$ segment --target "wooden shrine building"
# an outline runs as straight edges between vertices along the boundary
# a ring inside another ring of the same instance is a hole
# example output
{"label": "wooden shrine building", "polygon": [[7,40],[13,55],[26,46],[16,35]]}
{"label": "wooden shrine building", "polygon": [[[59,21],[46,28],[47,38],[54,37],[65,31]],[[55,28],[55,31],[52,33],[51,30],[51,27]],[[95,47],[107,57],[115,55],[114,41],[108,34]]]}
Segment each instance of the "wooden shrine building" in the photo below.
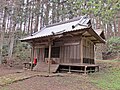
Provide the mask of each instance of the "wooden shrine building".
{"label": "wooden shrine building", "polygon": [[[25,38],[21,39],[22,42],[29,42],[32,47],[33,54],[32,55],[32,60],[35,56],[37,58],[38,62],[34,69],[40,71],[47,71],[52,72],[63,71],[72,72],[70,71],[85,72],[90,70],[95,70],[95,68],[99,66],[95,65],[94,52],[95,52],[94,47],[96,43],[105,43],[105,39],[103,31],[102,31],[98,34],[96,31],[98,30],[93,30],[90,18],[89,18],[85,16],[81,16],[81,17],[70,20],[63,22],[58,23],[46,26],[39,31]],[[48,69],[45,69],[46,68]]]}

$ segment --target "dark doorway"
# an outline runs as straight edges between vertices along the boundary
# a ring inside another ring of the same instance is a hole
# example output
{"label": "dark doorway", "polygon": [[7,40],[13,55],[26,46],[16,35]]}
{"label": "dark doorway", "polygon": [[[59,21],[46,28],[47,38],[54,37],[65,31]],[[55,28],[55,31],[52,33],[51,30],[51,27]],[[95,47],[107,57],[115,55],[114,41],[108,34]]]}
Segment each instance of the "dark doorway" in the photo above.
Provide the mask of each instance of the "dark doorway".
{"label": "dark doorway", "polygon": [[[60,47],[52,47],[51,52],[51,58],[59,58],[60,56]],[[48,58],[49,48],[45,48],[45,58]]]}

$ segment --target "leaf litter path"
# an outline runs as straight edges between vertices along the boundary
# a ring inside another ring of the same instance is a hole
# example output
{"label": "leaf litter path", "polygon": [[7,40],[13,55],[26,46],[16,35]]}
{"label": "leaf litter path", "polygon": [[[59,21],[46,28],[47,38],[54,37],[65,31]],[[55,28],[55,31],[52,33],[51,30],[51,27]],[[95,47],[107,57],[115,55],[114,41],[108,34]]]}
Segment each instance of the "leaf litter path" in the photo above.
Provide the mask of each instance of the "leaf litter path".
{"label": "leaf litter path", "polygon": [[23,71],[25,72],[18,73],[14,73],[6,75],[0,77],[0,90],[100,90],[97,88],[88,81],[88,76],[83,75],[71,74],[52,74],[48,75],[47,73],[38,72],[30,71]]}
{"label": "leaf litter path", "polygon": [[2,87],[7,85],[10,84],[20,81],[22,81],[33,77],[40,76],[45,76],[46,74],[47,73],[43,73],[39,74],[38,72],[26,71],[21,71],[23,72],[17,71],[19,72],[12,72],[9,74],[7,74],[0,76],[0,86],[2,86]]}

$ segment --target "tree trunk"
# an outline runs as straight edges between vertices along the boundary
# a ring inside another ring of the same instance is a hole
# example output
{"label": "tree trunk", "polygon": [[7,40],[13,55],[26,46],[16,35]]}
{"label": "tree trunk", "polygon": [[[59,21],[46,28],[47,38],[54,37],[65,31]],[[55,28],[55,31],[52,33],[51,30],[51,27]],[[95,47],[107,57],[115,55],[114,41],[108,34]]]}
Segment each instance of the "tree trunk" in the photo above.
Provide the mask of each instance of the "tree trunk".
{"label": "tree trunk", "polygon": [[118,15],[118,36],[120,36],[120,12]]}
{"label": "tree trunk", "polygon": [[45,21],[44,19],[45,25],[48,25],[49,21],[49,13],[50,5],[48,0],[46,0],[45,3],[46,8],[45,11],[45,19],[44,17]]}
{"label": "tree trunk", "polygon": [[118,34],[116,26],[116,17],[115,17],[113,22],[114,30],[114,36],[118,36]]}
{"label": "tree trunk", "polygon": [[55,15],[56,7],[55,3],[52,3],[52,24],[56,22],[55,19]]}
{"label": "tree trunk", "polygon": [[[64,21],[65,13],[62,13],[62,15],[61,20]],[[61,7],[63,12],[64,12],[65,6],[64,8],[64,4],[63,2]]]}
{"label": "tree trunk", "polygon": [[5,30],[6,22],[7,12],[7,8],[5,6],[4,10],[4,14],[3,18],[2,29],[0,31],[0,65],[2,62],[2,56],[3,46],[4,38]]}
{"label": "tree trunk", "polygon": [[40,29],[44,26],[43,21],[43,9],[44,5],[43,0],[41,2],[41,9],[40,22]]}
{"label": "tree trunk", "polygon": [[31,36],[33,33],[33,21],[34,15],[33,17],[33,12],[31,12],[32,13],[31,22],[31,26],[30,28],[31,32]]}
{"label": "tree trunk", "polygon": [[118,25],[118,36],[120,36],[120,20],[119,18]]}
{"label": "tree trunk", "polygon": [[9,60],[11,60],[13,51],[14,39],[14,37],[15,33],[14,35],[15,31],[16,24],[14,24],[12,32],[9,37],[10,37],[10,43],[8,53]]}
{"label": "tree trunk", "polygon": [[107,23],[107,39],[109,39],[112,35],[113,37],[112,27],[113,26],[109,23],[108,25]]}
{"label": "tree trunk", "polygon": [[34,9],[35,1],[31,2],[31,21],[30,25],[31,35],[34,33],[34,28],[33,30],[34,22],[34,17],[35,13],[34,15]]}
{"label": "tree trunk", "polygon": [[59,16],[59,10],[60,4],[60,0],[58,0],[57,7],[57,22],[61,21],[59,19],[60,14]]}
{"label": "tree trunk", "polygon": [[40,9],[40,4],[41,4],[40,0],[37,0],[37,7],[36,5],[37,10],[37,14],[36,19],[34,32],[37,32],[38,31],[39,19],[39,15],[40,17],[39,13]]}
{"label": "tree trunk", "polygon": [[[27,16],[25,16],[24,25],[23,33],[26,33],[27,27],[26,29],[27,23]],[[25,12],[26,15],[28,11],[28,7],[29,3],[28,5],[29,0],[26,1],[26,5],[25,2],[25,0],[24,0],[24,4],[25,6],[23,7],[27,8],[25,10],[26,14]]]}

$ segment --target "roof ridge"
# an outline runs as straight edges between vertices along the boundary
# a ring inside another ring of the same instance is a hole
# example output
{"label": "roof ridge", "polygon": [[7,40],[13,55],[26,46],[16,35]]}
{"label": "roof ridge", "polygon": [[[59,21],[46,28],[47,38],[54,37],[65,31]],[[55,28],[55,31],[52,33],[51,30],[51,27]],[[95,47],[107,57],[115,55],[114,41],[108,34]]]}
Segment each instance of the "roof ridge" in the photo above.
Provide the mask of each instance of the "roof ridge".
{"label": "roof ridge", "polygon": [[42,29],[32,34],[33,35],[35,35],[42,31],[47,27],[45,26],[42,28],[40,28]]}

